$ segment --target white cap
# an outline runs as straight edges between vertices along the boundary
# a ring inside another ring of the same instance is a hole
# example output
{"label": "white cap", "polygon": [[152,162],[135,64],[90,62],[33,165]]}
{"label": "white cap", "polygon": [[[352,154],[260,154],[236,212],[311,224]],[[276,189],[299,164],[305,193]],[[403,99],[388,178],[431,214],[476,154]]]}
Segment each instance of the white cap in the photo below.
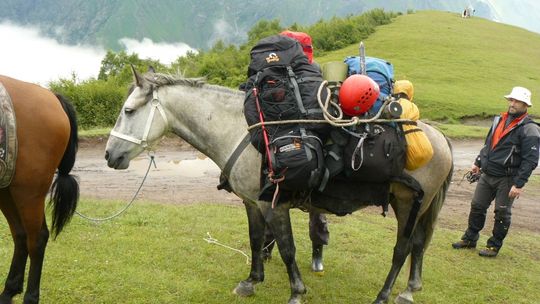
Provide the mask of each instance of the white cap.
{"label": "white cap", "polygon": [[528,105],[530,107],[532,106],[531,99],[531,92],[527,89],[523,87],[514,87],[509,95],[507,95],[503,96],[507,99],[513,99],[521,101]]}

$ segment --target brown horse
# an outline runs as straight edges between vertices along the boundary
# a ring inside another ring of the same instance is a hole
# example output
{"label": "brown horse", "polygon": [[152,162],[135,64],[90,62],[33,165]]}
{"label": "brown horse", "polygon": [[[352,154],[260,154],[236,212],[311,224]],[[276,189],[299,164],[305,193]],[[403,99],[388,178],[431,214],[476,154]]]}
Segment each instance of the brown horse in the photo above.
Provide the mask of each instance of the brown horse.
{"label": "brown horse", "polygon": [[[53,207],[51,230],[54,236],[59,234],[71,218],[76,208],[79,194],[79,188],[77,180],[69,174],[74,164],[78,143],[77,126],[74,108],[62,97],[42,87],[0,75],[0,81],[10,97],[13,105],[16,121],[18,148],[14,174],[11,182],[7,187],[0,189],[0,208],[8,221],[14,244],[14,252],[4,289],[0,296],[0,304],[12,303],[12,298],[23,291],[24,278],[27,259],[31,258],[26,291],[22,302],[26,304],[39,302],[39,289],[44,256],[49,234],[45,217],[45,199],[51,187],[51,203]],[[57,168],[57,175],[54,179]]]}

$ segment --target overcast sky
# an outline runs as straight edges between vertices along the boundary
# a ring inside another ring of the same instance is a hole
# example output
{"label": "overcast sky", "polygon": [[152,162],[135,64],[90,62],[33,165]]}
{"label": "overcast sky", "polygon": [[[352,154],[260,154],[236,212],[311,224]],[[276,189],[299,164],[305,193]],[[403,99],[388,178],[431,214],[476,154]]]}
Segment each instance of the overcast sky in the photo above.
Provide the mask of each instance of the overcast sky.
{"label": "overcast sky", "polygon": [[[0,46],[0,74],[45,86],[52,80],[57,80],[61,78],[71,78],[72,73],[75,73],[80,81],[92,77],[97,77],[102,60],[106,52],[103,48],[83,45],[71,46],[59,44],[55,39],[41,37],[37,28],[20,27],[11,23],[1,22],[0,27],[0,36],[3,42]],[[150,57],[156,59],[165,64],[172,62],[179,56],[183,55],[192,48],[183,43],[168,44],[156,43],[147,38],[140,41],[123,37],[119,42],[124,45],[128,53],[137,53],[142,59]]]}

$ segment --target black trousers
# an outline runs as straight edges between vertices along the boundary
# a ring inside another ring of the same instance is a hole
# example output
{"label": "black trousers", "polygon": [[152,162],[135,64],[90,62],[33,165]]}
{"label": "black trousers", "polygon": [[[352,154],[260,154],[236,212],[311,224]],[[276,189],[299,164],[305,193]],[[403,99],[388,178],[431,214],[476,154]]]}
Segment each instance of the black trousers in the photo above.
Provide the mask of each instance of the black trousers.
{"label": "black trousers", "polygon": [[482,174],[475,190],[471,205],[468,222],[468,227],[461,239],[476,242],[479,237],[479,233],[483,228],[485,224],[487,210],[494,199],[495,201],[495,220],[492,235],[487,242],[487,247],[494,247],[498,249],[502,247],[503,243],[511,224],[511,210],[514,199],[509,198],[509,192],[513,184],[513,178],[510,176],[497,177],[486,174]]}

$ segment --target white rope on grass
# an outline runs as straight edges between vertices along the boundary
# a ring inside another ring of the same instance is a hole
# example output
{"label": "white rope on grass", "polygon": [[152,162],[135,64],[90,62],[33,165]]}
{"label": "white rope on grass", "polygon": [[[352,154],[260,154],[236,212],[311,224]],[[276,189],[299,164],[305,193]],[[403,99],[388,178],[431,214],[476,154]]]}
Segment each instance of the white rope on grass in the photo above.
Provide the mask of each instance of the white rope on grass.
{"label": "white rope on grass", "polygon": [[241,250],[225,245],[221,243],[216,239],[215,239],[211,236],[209,232],[207,232],[207,237],[202,239],[208,242],[206,243],[218,245],[233,251],[235,251],[245,256],[246,258],[246,264],[248,264],[248,266],[251,262],[251,257],[247,254]]}

